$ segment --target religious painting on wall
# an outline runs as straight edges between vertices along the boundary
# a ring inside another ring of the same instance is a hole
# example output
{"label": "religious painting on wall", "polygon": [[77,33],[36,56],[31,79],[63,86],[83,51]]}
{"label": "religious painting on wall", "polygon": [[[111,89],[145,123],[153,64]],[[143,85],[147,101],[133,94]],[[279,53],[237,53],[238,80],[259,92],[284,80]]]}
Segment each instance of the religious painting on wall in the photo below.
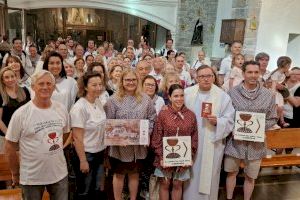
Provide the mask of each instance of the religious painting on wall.
{"label": "religious painting on wall", "polygon": [[175,136],[171,137],[163,137],[163,162],[164,166],[168,167],[183,166],[189,166],[192,164],[191,149],[191,136]]}
{"label": "religious painting on wall", "polygon": [[243,112],[245,111],[236,111],[235,119],[234,134],[234,139],[239,140],[251,141],[256,142],[264,142],[265,136],[265,113]]}
{"label": "religious painting on wall", "polygon": [[108,146],[116,146],[137,145],[148,145],[149,143],[149,122],[148,120],[128,119],[107,119],[105,125],[105,126],[104,144]]}

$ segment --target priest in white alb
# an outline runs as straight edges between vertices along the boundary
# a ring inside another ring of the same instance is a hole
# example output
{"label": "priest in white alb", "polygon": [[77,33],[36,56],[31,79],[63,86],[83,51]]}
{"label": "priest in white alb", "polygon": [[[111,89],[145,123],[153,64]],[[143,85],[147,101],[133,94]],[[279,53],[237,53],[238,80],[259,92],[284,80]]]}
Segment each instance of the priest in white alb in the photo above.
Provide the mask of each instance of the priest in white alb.
{"label": "priest in white alb", "polygon": [[197,120],[199,138],[197,154],[196,154],[194,163],[192,167],[192,176],[190,181],[185,186],[183,194],[184,200],[218,200],[218,195],[220,174],[225,145],[225,138],[230,134],[233,129],[234,117],[235,112],[230,97],[221,89],[214,84],[216,81],[216,77],[214,72],[210,66],[201,66],[196,71],[198,84],[194,86],[190,87],[185,90],[185,105],[196,114]]}

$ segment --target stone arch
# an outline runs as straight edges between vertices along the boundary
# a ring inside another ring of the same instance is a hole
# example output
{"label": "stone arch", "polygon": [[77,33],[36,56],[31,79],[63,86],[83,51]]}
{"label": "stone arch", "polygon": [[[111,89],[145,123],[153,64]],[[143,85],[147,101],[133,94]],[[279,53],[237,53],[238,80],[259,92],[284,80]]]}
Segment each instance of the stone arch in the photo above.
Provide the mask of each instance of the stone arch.
{"label": "stone arch", "polygon": [[177,9],[179,4],[177,0],[153,0],[149,1],[143,0],[81,0],[60,0],[43,1],[37,0],[28,0],[30,1],[22,0],[11,0],[8,2],[8,6],[11,7],[29,9],[52,8],[77,7],[103,9],[121,12],[140,17],[157,24],[173,32],[176,30]]}

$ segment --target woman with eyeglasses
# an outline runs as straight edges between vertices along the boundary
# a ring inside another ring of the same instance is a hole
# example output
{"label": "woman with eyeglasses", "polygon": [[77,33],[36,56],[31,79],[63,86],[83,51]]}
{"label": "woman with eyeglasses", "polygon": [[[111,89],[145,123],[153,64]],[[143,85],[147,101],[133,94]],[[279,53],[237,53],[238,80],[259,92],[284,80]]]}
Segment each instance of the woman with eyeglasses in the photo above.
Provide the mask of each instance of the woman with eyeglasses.
{"label": "woman with eyeglasses", "polygon": [[[149,120],[149,134],[152,133],[153,126],[156,115],[155,109],[151,101],[149,96],[141,92],[138,87],[139,83],[138,77],[135,71],[131,70],[123,71],[120,81],[119,88],[115,94],[109,98],[104,107],[107,115],[107,119],[145,119]],[[141,171],[143,161],[147,155],[147,147],[140,145],[133,145],[129,146],[111,146],[110,148],[109,155],[111,159],[111,163],[113,174],[113,188],[115,200],[121,200],[125,176],[128,175],[128,185],[130,193],[130,199],[135,200],[137,196],[139,181],[139,175]]]}
{"label": "woman with eyeglasses", "polygon": [[151,99],[152,100],[156,110],[157,115],[158,115],[161,109],[165,104],[163,98],[157,95],[158,91],[158,85],[156,80],[153,76],[149,75],[147,75],[143,80],[142,82],[143,92],[147,94]]}

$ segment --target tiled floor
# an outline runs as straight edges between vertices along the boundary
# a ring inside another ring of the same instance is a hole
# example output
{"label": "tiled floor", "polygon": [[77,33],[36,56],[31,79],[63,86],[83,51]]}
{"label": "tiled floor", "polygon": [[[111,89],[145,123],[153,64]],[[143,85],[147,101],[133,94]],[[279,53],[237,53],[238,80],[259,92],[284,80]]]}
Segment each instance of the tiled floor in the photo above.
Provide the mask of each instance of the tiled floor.
{"label": "tiled floor", "polygon": [[[269,169],[263,169],[260,173],[260,175],[256,182],[255,188],[253,194],[253,200],[300,200],[300,169],[295,167],[291,169],[273,169],[267,168]],[[244,177],[240,176],[237,181],[237,186],[234,193],[234,200],[243,200],[243,178]],[[219,194],[219,200],[226,200],[226,193],[224,185],[226,183],[222,180],[220,189]]]}

